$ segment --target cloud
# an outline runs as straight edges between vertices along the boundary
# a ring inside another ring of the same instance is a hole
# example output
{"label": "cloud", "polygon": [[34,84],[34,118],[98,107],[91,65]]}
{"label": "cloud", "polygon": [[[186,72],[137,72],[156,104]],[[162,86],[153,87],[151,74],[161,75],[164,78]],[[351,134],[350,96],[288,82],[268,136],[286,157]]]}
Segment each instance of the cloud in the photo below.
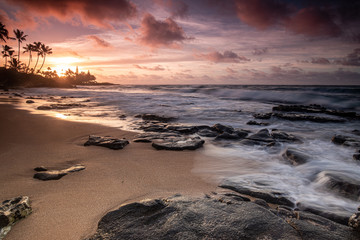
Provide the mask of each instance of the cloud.
{"label": "cloud", "polygon": [[290,11],[289,7],[285,4],[278,1],[272,0],[254,0],[250,1],[246,0],[234,0],[236,12],[238,17],[245,23],[258,29],[264,30],[278,23],[288,17]]}
{"label": "cloud", "polygon": [[153,0],[155,3],[161,6],[171,13],[171,17],[174,18],[178,17],[182,18],[187,16],[189,8],[189,7],[187,4],[180,0]]}
{"label": "cloud", "polygon": [[337,64],[340,64],[348,66],[360,66],[360,48],[355,48],[352,53],[348,54],[346,57],[341,60],[336,61]]}
{"label": "cloud", "polygon": [[309,36],[331,36],[333,37],[341,35],[341,30],[334,21],[329,12],[313,7],[309,7],[311,8],[306,8],[302,9],[289,19],[285,23],[286,27],[292,31],[298,34],[303,34]]}
{"label": "cloud", "polygon": [[11,5],[20,7],[22,13],[32,17],[54,17],[63,22],[74,22],[74,20],[80,20],[83,25],[93,25],[104,28],[112,28],[111,23],[123,21],[127,20],[135,16],[137,12],[136,6],[128,0],[109,0],[105,1],[93,0],[34,0],[5,0]]}
{"label": "cloud", "polygon": [[166,47],[175,48],[179,47],[179,43],[181,43],[192,38],[187,37],[185,33],[181,27],[171,18],[167,18],[167,19],[163,21],[155,19],[152,15],[147,13],[143,18],[141,24],[140,30],[141,34],[140,38],[138,39],[140,43],[146,46],[153,48]]}
{"label": "cloud", "polygon": [[226,68],[227,73],[231,75],[234,74],[238,73],[238,72],[229,67]]}
{"label": "cloud", "polygon": [[268,48],[255,48],[252,53],[254,54],[252,55],[262,55],[268,53]]}
{"label": "cloud", "polygon": [[216,63],[224,62],[227,63],[237,63],[250,61],[251,60],[243,56],[239,56],[239,55],[231,51],[225,51],[223,54],[217,51],[216,51],[205,54],[199,54],[195,55],[196,57],[210,61]]}
{"label": "cloud", "polygon": [[165,69],[165,68],[159,65],[158,65],[154,67],[150,67],[142,66],[135,64],[133,66],[139,69],[154,71],[164,71]]}
{"label": "cloud", "polygon": [[317,58],[313,58],[311,59],[311,63],[316,64],[322,64],[326,65],[331,63],[330,62],[327,58],[319,57]]}
{"label": "cloud", "polygon": [[98,46],[104,48],[109,48],[113,46],[108,42],[103,39],[100,38],[94,35],[91,35],[87,37],[88,39],[93,40],[96,44]]}

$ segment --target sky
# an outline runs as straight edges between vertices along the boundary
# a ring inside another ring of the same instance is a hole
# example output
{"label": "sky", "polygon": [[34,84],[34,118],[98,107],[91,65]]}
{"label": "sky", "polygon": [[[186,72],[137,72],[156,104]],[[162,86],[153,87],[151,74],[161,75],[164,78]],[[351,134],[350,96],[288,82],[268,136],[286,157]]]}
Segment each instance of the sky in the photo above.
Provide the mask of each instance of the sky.
{"label": "sky", "polygon": [[[339,85],[360,85],[360,1],[337,0],[291,0],[100,0],[0,0],[0,20],[11,33],[15,29],[19,29],[29,36],[22,46],[39,40],[52,48],[53,54],[46,57],[44,68],[49,67],[60,74],[69,68],[75,71],[77,65],[80,71],[89,71],[97,77],[98,82],[109,82],[123,84],[218,84]],[[21,55],[21,61],[28,63],[28,53]],[[7,44],[17,49],[17,42],[8,40]],[[36,63],[33,58],[32,66]]]}

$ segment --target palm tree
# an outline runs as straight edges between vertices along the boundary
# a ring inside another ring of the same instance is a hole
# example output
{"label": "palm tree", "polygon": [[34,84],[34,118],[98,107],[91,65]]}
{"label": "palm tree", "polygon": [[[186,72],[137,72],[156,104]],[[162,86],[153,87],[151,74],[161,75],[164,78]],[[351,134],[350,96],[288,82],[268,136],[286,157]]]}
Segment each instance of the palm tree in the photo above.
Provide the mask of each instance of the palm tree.
{"label": "palm tree", "polygon": [[12,58],[14,52],[15,51],[11,49],[13,48],[7,45],[3,45],[2,48],[3,46],[3,51],[0,53],[2,53],[4,58],[5,58],[5,62],[4,66],[6,69],[7,61],[7,57],[8,57]]}
{"label": "palm tree", "polygon": [[9,62],[10,68],[12,68],[18,70],[19,70],[21,66],[20,63],[16,58],[12,58]]}
{"label": "palm tree", "polygon": [[46,55],[48,55],[52,54],[52,49],[48,46],[44,45],[46,44],[41,44],[41,49],[43,56],[43,61],[41,66],[39,70],[38,70],[40,73],[40,69],[41,70],[43,66],[45,61]]}
{"label": "palm tree", "polygon": [[5,25],[0,22],[0,39],[5,42],[6,42],[6,39],[9,39],[8,32],[8,31],[5,27]]}
{"label": "palm tree", "polygon": [[40,42],[34,42],[33,45],[33,51],[37,52],[37,60],[33,70],[32,73],[34,72],[38,63],[39,57],[44,55],[43,54],[41,47],[42,43]]}
{"label": "palm tree", "polygon": [[26,39],[27,35],[24,35],[24,32],[18,29],[17,29],[13,31],[15,35],[15,37],[18,41],[18,62],[20,62],[20,44],[23,42],[21,41],[26,41]]}
{"label": "palm tree", "polygon": [[23,51],[23,53],[29,52],[29,61],[27,66],[26,73],[27,73],[30,68],[30,64],[32,60],[32,54],[31,54],[34,49],[34,45],[30,44],[26,44],[26,46],[22,48],[26,51]]}

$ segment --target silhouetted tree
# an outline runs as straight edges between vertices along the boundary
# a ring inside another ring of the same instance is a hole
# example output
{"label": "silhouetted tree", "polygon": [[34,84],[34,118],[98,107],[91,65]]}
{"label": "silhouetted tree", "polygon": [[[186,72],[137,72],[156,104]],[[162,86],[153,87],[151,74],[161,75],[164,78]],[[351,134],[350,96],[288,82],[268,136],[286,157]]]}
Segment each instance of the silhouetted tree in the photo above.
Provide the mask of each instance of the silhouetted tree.
{"label": "silhouetted tree", "polygon": [[3,56],[5,59],[4,67],[6,68],[7,62],[7,57],[13,58],[12,57],[14,52],[15,51],[11,49],[13,48],[7,45],[3,45],[2,48],[3,46],[3,51],[1,52],[3,55]]}
{"label": "silhouetted tree", "polygon": [[24,33],[24,32],[18,29],[17,29],[13,31],[15,35],[15,37],[18,41],[18,62],[20,62],[20,46],[22,42],[22,41],[26,41],[27,34],[26,36]]}
{"label": "silhouetted tree", "polygon": [[41,44],[41,48],[43,59],[43,61],[41,66],[39,70],[38,69],[39,73],[42,68],[45,62],[46,55],[48,55],[52,54],[52,49],[48,46],[44,45],[46,44]]}
{"label": "silhouetted tree", "polygon": [[27,73],[30,68],[30,66],[32,59],[32,52],[34,48],[35,47],[31,44],[26,44],[26,46],[22,48],[26,51],[23,51],[23,53],[29,52],[29,61],[27,66],[26,73]]}
{"label": "silhouetted tree", "polygon": [[0,22],[0,39],[5,42],[6,42],[7,39],[9,39],[8,32],[8,31],[5,27],[5,25]]}
{"label": "silhouetted tree", "polygon": [[32,73],[36,70],[36,65],[37,67],[38,61],[40,56],[43,56],[43,53],[41,47],[42,43],[40,42],[34,42],[33,45],[34,46],[33,51],[36,52],[37,52],[37,60],[33,70]]}
{"label": "silhouetted tree", "polygon": [[12,58],[9,62],[9,65],[11,69],[14,69],[18,71],[24,68],[25,66],[25,65],[19,62],[16,58]]}

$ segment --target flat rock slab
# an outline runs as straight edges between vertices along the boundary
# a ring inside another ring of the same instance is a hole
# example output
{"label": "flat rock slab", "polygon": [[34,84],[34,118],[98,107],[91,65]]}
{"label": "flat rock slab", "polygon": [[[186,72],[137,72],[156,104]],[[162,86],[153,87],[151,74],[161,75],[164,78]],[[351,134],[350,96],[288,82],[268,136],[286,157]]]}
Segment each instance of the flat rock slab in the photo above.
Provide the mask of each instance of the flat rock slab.
{"label": "flat rock slab", "polygon": [[28,196],[20,196],[18,197],[3,201],[0,206],[0,239],[2,239],[7,233],[10,229],[13,224],[31,214],[32,210],[31,206],[30,205],[30,201]]}
{"label": "flat rock slab", "polygon": [[52,180],[57,180],[61,178],[69,173],[80,171],[85,169],[85,166],[80,164],[77,164],[66,169],[60,170],[50,170],[38,172],[35,174],[34,174],[33,178],[34,178],[45,181]]}
{"label": "flat rock slab", "polygon": [[245,187],[239,186],[234,183],[229,182],[225,181],[224,184],[220,185],[219,187],[232,190],[238,193],[243,194],[257,198],[262,199],[269,203],[288,206],[290,207],[294,207],[296,205],[295,204],[284,196],[278,193],[274,193],[266,191],[254,190]]}
{"label": "flat rock slab", "polygon": [[88,141],[87,140],[84,144],[84,146],[92,146],[90,145],[106,147],[112,149],[117,150],[122,149],[127,145],[130,143],[125,139],[120,139],[109,137],[104,137],[92,135],[90,135]]}
{"label": "flat rock slab", "polygon": [[175,138],[166,138],[153,141],[152,145],[155,149],[160,150],[171,150],[175,151],[190,150],[195,150],[201,147],[202,147],[205,142],[205,141],[198,137],[177,137]]}
{"label": "flat rock slab", "polygon": [[36,108],[39,110],[44,110],[61,109],[59,110],[64,109],[68,109],[73,108],[84,107],[84,105],[77,103],[72,103],[68,104],[57,104],[43,105]]}
{"label": "flat rock slab", "polygon": [[331,221],[309,213],[297,213],[298,218],[292,218],[295,214],[281,215],[266,208],[250,202],[225,198],[215,199],[208,196],[203,198],[189,198],[178,196],[172,198],[151,200],[143,202],[137,202],[125,205],[114,211],[108,213],[100,220],[96,233],[86,240],[93,240],[106,239],[110,240],[121,239],[222,239],[300,239],[358,239],[359,235],[349,227],[338,224]]}
{"label": "flat rock slab", "polygon": [[143,134],[139,134],[134,137],[133,142],[151,142],[156,139],[163,139],[175,137],[176,138],[178,138],[182,136],[176,133],[141,133]]}

